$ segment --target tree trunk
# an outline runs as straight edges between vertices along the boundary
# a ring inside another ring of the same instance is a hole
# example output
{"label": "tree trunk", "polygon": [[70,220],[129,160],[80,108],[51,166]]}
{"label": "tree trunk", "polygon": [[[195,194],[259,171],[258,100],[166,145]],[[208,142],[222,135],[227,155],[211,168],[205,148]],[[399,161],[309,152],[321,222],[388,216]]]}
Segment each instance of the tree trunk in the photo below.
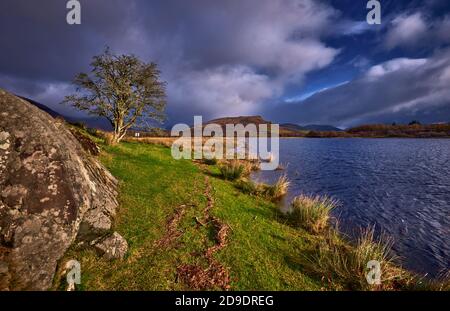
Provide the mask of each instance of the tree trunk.
{"label": "tree trunk", "polygon": [[121,117],[119,117],[115,120],[114,125],[114,131],[111,144],[112,143],[114,145],[120,142],[123,137],[123,118]]}
{"label": "tree trunk", "polygon": [[114,131],[111,140],[111,144],[115,145],[116,144],[120,142],[125,136],[127,131],[123,129],[122,130]]}
{"label": "tree trunk", "polygon": [[118,144],[120,142],[119,135],[116,133],[114,133],[111,141],[111,144],[114,145]]}

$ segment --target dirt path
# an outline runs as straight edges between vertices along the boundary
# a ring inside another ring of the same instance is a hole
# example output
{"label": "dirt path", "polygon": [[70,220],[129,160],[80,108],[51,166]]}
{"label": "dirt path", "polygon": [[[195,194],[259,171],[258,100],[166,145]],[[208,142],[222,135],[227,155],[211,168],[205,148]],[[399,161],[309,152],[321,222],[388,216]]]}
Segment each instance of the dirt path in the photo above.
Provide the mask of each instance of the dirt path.
{"label": "dirt path", "polygon": [[170,246],[176,239],[182,235],[182,231],[178,230],[178,226],[185,213],[187,205],[180,205],[175,211],[173,215],[167,220],[166,227],[166,232],[164,236],[160,239],[155,242],[155,247],[161,247],[166,248]]}
{"label": "dirt path", "polygon": [[230,290],[230,276],[228,270],[214,258],[214,254],[227,246],[227,238],[231,228],[226,224],[223,223],[216,217],[210,214],[214,206],[214,199],[212,195],[212,187],[209,181],[209,177],[205,175],[205,183],[206,185],[204,194],[207,199],[207,203],[205,208],[202,222],[204,225],[211,226],[215,233],[214,238],[216,243],[212,246],[207,248],[203,254],[198,255],[204,257],[207,263],[207,267],[203,267],[199,265],[185,264],[180,265],[177,269],[179,279],[183,281],[190,288],[194,290],[218,289],[226,290]]}

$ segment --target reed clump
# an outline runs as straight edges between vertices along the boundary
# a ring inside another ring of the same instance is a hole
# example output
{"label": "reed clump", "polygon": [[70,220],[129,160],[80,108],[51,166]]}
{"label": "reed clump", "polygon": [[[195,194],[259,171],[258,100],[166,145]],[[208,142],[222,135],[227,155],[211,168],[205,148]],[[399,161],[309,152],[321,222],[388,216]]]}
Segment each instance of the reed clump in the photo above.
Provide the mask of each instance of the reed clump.
{"label": "reed clump", "polygon": [[374,232],[373,227],[362,231],[354,246],[343,241],[335,228],[328,231],[324,239],[320,239],[311,251],[302,254],[295,260],[300,264],[309,272],[318,276],[332,286],[339,285],[346,289],[355,290],[396,290],[413,288],[416,282],[411,274],[396,266],[395,261],[396,257],[392,255],[392,240],[383,235],[377,239],[374,236]]}
{"label": "reed clump", "polygon": [[290,211],[287,216],[291,223],[295,225],[303,228],[312,233],[320,233],[328,227],[331,213],[332,210],[336,208],[337,204],[335,200],[325,197],[318,196],[312,197],[304,195],[298,196],[292,201]]}
{"label": "reed clump", "polygon": [[230,161],[224,162],[219,165],[219,168],[221,175],[224,179],[233,181],[238,179],[242,177],[244,173],[245,169],[244,165],[238,161],[237,160],[234,160]]}
{"label": "reed clump", "polygon": [[245,193],[255,196],[260,196],[272,201],[278,201],[287,194],[290,183],[287,177],[284,175],[279,178],[275,184],[270,185],[263,183],[258,183],[246,178],[242,178],[236,182],[236,187]]}

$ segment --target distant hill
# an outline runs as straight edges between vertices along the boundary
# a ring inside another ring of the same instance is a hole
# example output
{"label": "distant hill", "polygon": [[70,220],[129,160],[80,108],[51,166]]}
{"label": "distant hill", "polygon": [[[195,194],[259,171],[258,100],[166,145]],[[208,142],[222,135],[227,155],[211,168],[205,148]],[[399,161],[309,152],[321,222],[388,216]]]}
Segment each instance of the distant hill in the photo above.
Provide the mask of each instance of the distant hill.
{"label": "distant hill", "polygon": [[333,126],[327,125],[306,125],[308,126],[304,126],[303,129],[308,131],[327,132],[339,132],[343,131],[343,130]]}
{"label": "distant hill", "polygon": [[[264,124],[271,125],[273,122],[265,120],[262,116],[241,116],[237,117],[227,117],[215,119],[208,122],[204,125],[211,124],[217,124],[222,126],[225,131],[225,124],[241,124],[245,126],[249,124],[254,124],[258,126]],[[304,132],[303,128],[297,125],[293,124],[281,124],[279,128],[280,130],[280,136],[285,137],[290,137],[303,136]],[[267,128],[270,130],[270,127]]]}
{"label": "distant hill", "polygon": [[306,128],[297,124],[287,123],[283,123],[285,124],[280,124],[281,127],[294,131],[303,131],[307,130]]}
{"label": "distant hill", "polygon": [[[311,125],[303,126],[291,123],[280,124],[280,137],[304,137],[321,138],[344,137],[394,137],[439,138],[450,137],[450,124],[443,123],[439,124],[423,125],[419,124],[401,125],[385,125],[381,124],[367,125],[363,125],[349,129],[345,131],[330,125]],[[112,126],[107,119],[99,117],[76,118],[63,115],[42,104],[27,98],[18,96],[29,102],[55,118],[60,117],[71,123],[84,123],[86,127],[99,129],[108,131],[112,130]],[[218,118],[204,123],[204,126],[212,123],[221,125],[225,131],[225,124],[241,124],[245,126],[251,124],[259,125],[263,124],[272,125],[271,121],[266,120],[261,116],[241,116],[237,117],[230,117]],[[155,132],[148,132],[147,135],[152,136],[165,136],[169,135],[169,131],[160,129]],[[143,137],[145,133],[140,132]],[[134,131],[130,131],[131,136]]]}
{"label": "distant hill", "polygon": [[49,114],[54,118],[60,117],[65,118],[64,116],[46,106],[30,99],[25,97],[17,96],[20,98],[32,104],[42,110]]}
{"label": "distant hill", "polygon": [[327,132],[337,132],[344,131],[336,127],[329,125],[309,125],[303,126],[296,124],[288,123],[287,123],[279,125],[282,127],[294,131],[306,131]]}
{"label": "distant hill", "polygon": [[[280,136],[285,137],[294,137],[305,136],[308,132],[312,131],[317,132],[342,132],[342,130],[333,126],[327,125],[312,125],[302,126],[297,124],[291,123],[284,123],[280,125]],[[227,117],[215,119],[210,121],[204,125],[213,123],[221,125],[224,129],[226,124],[243,124],[244,126],[250,124],[254,124],[258,125],[262,124],[266,124],[270,125],[273,122],[265,120],[262,116],[241,116],[237,117]]]}
{"label": "distant hill", "polygon": [[263,124],[268,124],[268,125],[272,124],[272,122],[265,120],[264,120],[262,116],[240,116],[238,117],[227,117],[214,119],[210,121],[209,121],[205,124],[212,124],[212,123],[220,125],[233,124],[243,124],[244,126],[250,124],[254,124],[258,125]]}
{"label": "distant hill", "polygon": [[417,123],[412,123],[408,125],[396,125],[374,124],[364,125],[352,128],[346,131],[347,133],[354,137],[394,137],[417,138],[450,138],[450,124],[434,124],[424,125]]}
{"label": "distant hill", "polygon": [[63,115],[53,110],[47,106],[25,97],[17,96],[30,103],[49,114],[54,118],[58,117],[62,118],[68,122],[73,123],[83,123],[86,127],[90,128],[94,128],[108,131],[113,129],[110,123],[106,118],[98,117],[92,117],[80,118],[68,116]]}
{"label": "distant hill", "polygon": [[[29,102],[49,114],[55,118],[60,117],[71,123],[81,123],[90,128],[94,128],[108,131],[112,130],[112,126],[107,119],[100,117],[90,117],[82,118],[63,115],[42,104],[28,98],[18,96],[21,98]],[[297,124],[286,123],[284,124],[280,124],[280,136],[285,137],[294,137],[305,136],[306,133],[310,131],[341,131],[341,130],[331,126],[323,125],[315,125],[301,126]],[[214,119],[203,124],[205,125],[214,123],[222,126],[225,131],[225,124],[241,124],[245,126],[249,124],[254,124],[258,126],[262,124],[272,125],[271,121],[266,120],[261,116],[240,116],[236,117],[227,117]],[[164,136],[168,135],[167,131]]]}
{"label": "distant hill", "polygon": [[68,118],[64,118],[70,122],[79,122],[84,124],[89,128],[94,128],[106,131],[111,131],[113,128],[109,121],[105,118],[101,117],[96,117],[78,118],[66,117]]}

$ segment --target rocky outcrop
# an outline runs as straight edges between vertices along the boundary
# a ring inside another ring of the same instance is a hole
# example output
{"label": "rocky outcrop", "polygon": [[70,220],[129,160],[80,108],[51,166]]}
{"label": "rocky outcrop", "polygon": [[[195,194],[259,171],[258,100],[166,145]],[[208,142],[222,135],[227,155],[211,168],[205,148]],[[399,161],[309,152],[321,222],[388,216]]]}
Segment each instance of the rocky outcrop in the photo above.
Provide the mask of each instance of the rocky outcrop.
{"label": "rocky outcrop", "polygon": [[[0,290],[45,290],[51,286],[58,261],[73,242],[77,241],[92,245],[97,241],[104,241],[111,233],[112,223],[118,205],[116,188],[117,181],[96,159],[84,151],[80,144],[65,126],[64,121],[52,117],[24,100],[0,89]],[[122,240],[121,254],[125,252]],[[116,250],[118,244],[112,243]],[[114,240],[119,239],[114,233]]]}
{"label": "rocky outcrop", "polygon": [[108,259],[123,259],[127,253],[128,245],[125,239],[116,232],[95,244],[95,247],[100,254],[101,255]]}

